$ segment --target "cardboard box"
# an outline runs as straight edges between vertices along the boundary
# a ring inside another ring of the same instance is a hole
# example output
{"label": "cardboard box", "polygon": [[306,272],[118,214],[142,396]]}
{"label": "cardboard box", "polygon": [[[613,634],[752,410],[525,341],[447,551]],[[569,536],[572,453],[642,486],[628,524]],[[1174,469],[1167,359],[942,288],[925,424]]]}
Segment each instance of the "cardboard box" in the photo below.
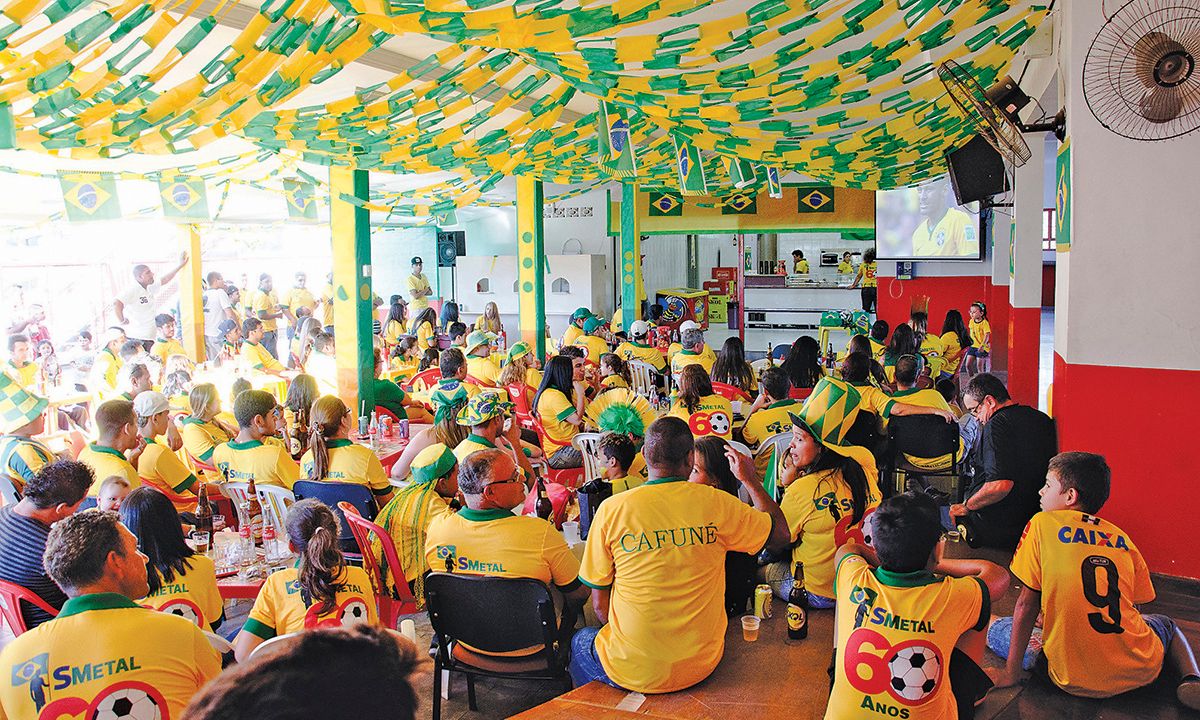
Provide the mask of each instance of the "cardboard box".
{"label": "cardboard box", "polygon": [[714,267],[712,270],[712,276],[714,280],[731,281],[736,282],[737,274],[737,267]]}
{"label": "cardboard box", "polygon": [[711,324],[724,324],[728,322],[728,306],[729,300],[727,296],[721,295],[710,295],[709,300],[708,319]]}
{"label": "cardboard box", "polygon": [[702,287],[712,295],[728,295],[728,282],[716,280],[702,282]]}

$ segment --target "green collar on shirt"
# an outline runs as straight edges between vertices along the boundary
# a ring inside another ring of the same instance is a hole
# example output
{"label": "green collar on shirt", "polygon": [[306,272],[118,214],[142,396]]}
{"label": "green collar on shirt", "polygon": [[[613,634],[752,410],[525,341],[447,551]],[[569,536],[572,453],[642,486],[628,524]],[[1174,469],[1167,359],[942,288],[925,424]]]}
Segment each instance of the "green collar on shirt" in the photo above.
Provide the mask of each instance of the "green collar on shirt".
{"label": "green collar on shirt", "polygon": [[139,608],[139,606],[127,597],[118,593],[93,593],[79,596],[66,601],[57,617],[62,618],[94,610]]}
{"label": "green collar on shirt", "polygon": [[351,440],[344,438],[329,440],[325,443],[328,449],[332,449],[346,447],[353,445]]}
{"label": "green collar on shirt", "polygon": [[679,351],[679,354],[691,356],[698,356],[702,354],[691,350],[683,349]]}
{"label": "green collar on shirt", "polygon": [[667,477],[657,478],[651,479],[645,482],[644,485],[652,485],[686,481],[688,479],[683,476],[669,476]]}
{"label": "green collar on shirt", "polygon": [[922,389],[916,387],[904,390],[898,390],[891,395],[893,398],[906,396],[911,395],[920,391]]}
{"label": "green collar on shirt", "polygon": [[497,508],[482,510],[477,510],[469,508],[463,508],[457,513],[466,520],[480,522],[495,520],[507,517],[515,517],[511,511],[503,508]]}
{"label": "green collar on shirt", "polygon": [[763,409],[771,409],[788,406],[799,403],[794,399],[785,399],[770,404]]}
{"label": "green collar on shirt", "polygon": [[126,460],[125,454],[113,448],[94,443],[88,446],[93,452],[95,452],[112,455],[118,457],[123,460]]}
{"label": "green collar on shirt", "polygon": [[876,577],[881,583],[889,586],[907,588],[924,586],[938,582],[937,576],[927,570],[904,573],[889,571],[880,567],[873,570]]}
{"label": "green collar on shirt", "polygon": [[265,444],[260,440],[253,440],[242,442],[232,440],[227,443],[230,448],[234,450],[247,450],[259,447]]}
{"label": "green collar on shirt", "polygon": [[487,439],[472,433],[465,440],[493,449],[497,447],[495,444]]}
{"label": "green collar on shirt", "polygon": [[635,342],[629,343],[634,347],[642,349],[652,349],[655,347],[653,346]]}
{"label": "green collar on shirt", "polygon": [[193,416],[189,416],[183,418],[181,422],[185,425],[199,424],[203,424],[206,422]]}

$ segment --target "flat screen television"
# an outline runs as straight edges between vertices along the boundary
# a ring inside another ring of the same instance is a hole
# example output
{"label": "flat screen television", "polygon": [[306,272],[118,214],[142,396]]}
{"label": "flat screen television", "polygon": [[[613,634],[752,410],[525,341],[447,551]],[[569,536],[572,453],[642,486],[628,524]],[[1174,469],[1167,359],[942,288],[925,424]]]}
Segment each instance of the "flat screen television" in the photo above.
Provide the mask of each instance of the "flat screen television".
{"label": "flat screen television", "polygon": [[958,206],[948,177],[944,176],[918,186],[877,192],[876,201],[876,224],[877,258],[881,260],[897,260],[976,261],[982,259],[981,231],[978,202]]}

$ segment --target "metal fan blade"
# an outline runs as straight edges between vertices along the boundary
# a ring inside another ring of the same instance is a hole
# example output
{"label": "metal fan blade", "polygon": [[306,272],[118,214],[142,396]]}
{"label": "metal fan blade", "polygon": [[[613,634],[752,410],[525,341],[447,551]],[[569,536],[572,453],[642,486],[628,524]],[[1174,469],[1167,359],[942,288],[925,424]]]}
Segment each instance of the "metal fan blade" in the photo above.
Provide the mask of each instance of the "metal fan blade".
{"label": "metal fan blade", "polygon": [[1175,119],[1183,112],[1183,101],[1178,91],[1173,87],[1151,87],[1139,100],[1137,112],[1152,123],[1165,123]]}
{"label": "metal fan blade", "polygon": [[1147,88],[1155,87],[1154,70],[1160,58],[1165,54],[1163,47],[1173,42],[1168,36],[1159,32],[1148,32],[1139,37],[1130,51],[1134,59],[1135,74],[1139,81]]}

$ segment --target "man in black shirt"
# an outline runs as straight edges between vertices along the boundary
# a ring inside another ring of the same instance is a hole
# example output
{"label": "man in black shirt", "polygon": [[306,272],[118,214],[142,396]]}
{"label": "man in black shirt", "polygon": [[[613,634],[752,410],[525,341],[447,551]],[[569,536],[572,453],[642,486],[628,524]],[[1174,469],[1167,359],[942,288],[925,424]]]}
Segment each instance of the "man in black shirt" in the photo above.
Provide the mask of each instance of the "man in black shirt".
{"label": "man in black shirt", "polygon": [[[47,576],[43,563],[43,556],[52,524],[72,514],[78,509],[93,481],[93,473],[87,465],[73,461],[59,461],[43,467],[24,487],[24,498],[16,504],[0,508],[0,579],[24,587],[40,597],[57,610],[66,602],[67,597],[55,582]],[[27,603],[21,603],[22,615],[28,630],[53,618],[50,614]]]}
{"label": "man in black shirt", "polygon": [[1000,380],[988,372],[974,376],[963,393],[963,407],[982,425],[982,432],[972,457],[975,472],[964,503],[952,505],[949,510],[953,521],[967,526],[970,545],[1011,549],[1015,547],[1026,524],[1039,509],[1039,489],[1044,484],[1050,459],[1057,453],[1056,429],[1052,419],[1037,409],[1015,403]]}

